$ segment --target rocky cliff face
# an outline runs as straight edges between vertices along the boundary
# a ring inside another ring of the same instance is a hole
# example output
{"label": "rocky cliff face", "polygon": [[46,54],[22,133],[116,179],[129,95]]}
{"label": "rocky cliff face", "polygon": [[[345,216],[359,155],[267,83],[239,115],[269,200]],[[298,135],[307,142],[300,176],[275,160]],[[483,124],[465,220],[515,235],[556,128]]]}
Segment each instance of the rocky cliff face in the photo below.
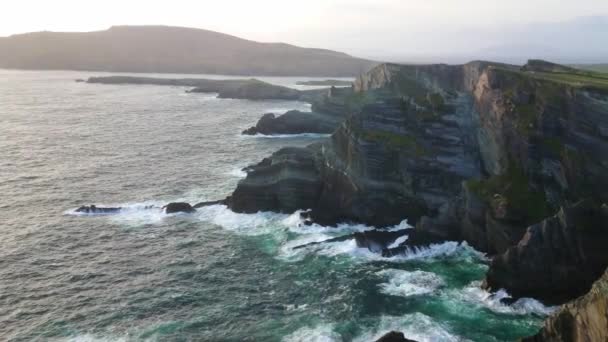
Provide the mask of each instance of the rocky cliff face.
{"label": "rocky cliff face", "polygon": [[[324,189],[317,203],[327,210],[313,210],[313,216],[325,222],[343,219],[382,225],[408,218],[413,222],[423,217],[419,229],[446,238],[466,240],[479,249],[491,253],[502,253],[522,237],[526,227],[552,214],[565,201],[586,197],[605,199],[605,193],[597,190],[608,186],[606,174],[606,136],[608,97],[601,92],[536,77],[513,66],[482,62],[473,62],[462,66],[432,65],[421,66],[381,65],[360,77],[354,84],[354,94],[347,97],[329,97],[314,103],[313,109],[338,115],[353,114],[332,136],[331,142],[318,147],[316,167]],[[381,213],[385,219],[377,219],[373,213]],[[336,213],[329,218],[323,211]]]}
{"label": "rocky cliff face", "polygon": [[[440,210],[451,198],[459,193],[461,182],[466,179],[479,176],[478,157],[475,141],[470,134],[474,124],[471,113],[474,109],[473,96],[464,89],[463,67],[440,66],[427,69],[415,67],[403,69],[399,74],[389,76],[394,80],[382,86],[381,81],[371,75],[375,89],[359,80],[352,95],[346,100],[340,98],[340,103],[335,102],[335,96],[312,106],[330,113],[340,110],[344,113],[352,110],[354,114],[337,129],[330,142],[312,148],[316,149],[314,168],[322,186],[315,206],[305,208],[312,209],[311,217],[318,222],[333,224],[343,221],[354,221],[380,226],[394,225],[406,218],[415,223],[420,217]],[[233,198],[241,194],[246,180],[237,189]],[[299,197],[299,193],[293,192],[290,196]],[[251,173],[251,179],[257,176]],[[362,87],[369,90],[361,91]]]}
{"label": "rocky cliff face", "polygon": [[608,271],[599,280],[595,282],[591,290],[584,296],[564,306],[547,320],[542,330],[536,335],[529,338],[523,339],[523,342],[583,342],[608,341]]}
{"label": "rocky cliff face", "polygon": [[608,243],[608,207],[597,205],[588,200],[561,209],[556,215],[530,227],[517,245],[509,248],[507,252],[494,258],[487,275],[485,285],[489,290],[497,290],[503,288],[516,297],[533,297],[552,304],[561,304],[571,299],[579,297],[588,291],[595,280],[599,278],[608,266],[608,254],[604,248]]}
{"label": "rocky cliff face", "polygon": [[[459,66],[437,65],[418,66],[380,65],[354,82],[354,93],[348,102],[322,101],[318,105],[333,113],[353,112],[333,134],[330,141],[303,149],[290,149],[298,163],[284,163],[276,156],[257,167],[240,183],[231,199],[233,209],[239,211],[311,209],[306,217],[321,224],[333,224],[345,221],[361,222],[379,227],[394,225],[404,219],[416,224],[407,241],[399,247],[381,251],[385,256],[400,253],[409,246],[449,240],[466,241],[477,249],[496,256],[488,273],[486,285],[489,289],[507,288],[515,297],[532,296],[550,303],[562,303],[585,293],[608,266],[606,208],[599,205],[608,201],[608,77],[560,68],[537,61],[523,68],[486,62],[475,62]],[[576,320],[576,324],[599,327],[607,309],[599,304]],[[584,340],[583,328],[572,328],[571,318],[560,318],[555,321],[552,334],[568,334],[573,331]],[[605,335],[605,331],[592,333],[590,341]],[[602,304],[603,291],[595,300]]]}

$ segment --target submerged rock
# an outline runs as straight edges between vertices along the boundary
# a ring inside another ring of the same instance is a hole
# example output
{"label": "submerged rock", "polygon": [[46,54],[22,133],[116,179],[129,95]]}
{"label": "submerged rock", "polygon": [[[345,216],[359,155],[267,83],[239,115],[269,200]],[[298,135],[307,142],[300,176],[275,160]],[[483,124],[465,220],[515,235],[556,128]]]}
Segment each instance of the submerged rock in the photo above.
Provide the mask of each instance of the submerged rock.
{"label": "submerged rock", "polygon": [[197,211],[188,203],[179,202],[175,203],[170,203],[163,207],[163,210],[164,208],[166,214],[177,213],[191,213]]}
{"label": "submerged rock", "polygon": [[505,289],[516,298],[525,297],[532,297],[550,304],[560,304],[585,294],[608,266],[608,254],[605,249],[608,244],[608,211],[605,206],[602,208],[591,201],[583,201],[575,205],[562,208],[558,214],[530,227],[521,241],[516,246],[509,248],[507,252],[494,258],[487,274],[484,286],[490,290]]}
{"label": "submerged rock", "polygon": [[120,207],[98,207],[94,205],[89,205],[91,206],[82,206],[75,210],[76,212],[81,213],[101,214],[105,214],[116,213],[120,212],[123,209]]}
{"label": "submerged rock", "polygon": [[392,331],[382,336],[380,339],[376,340],[376,342],[416,342],[416,341],[408,339],[407,339],[403,333],[394,331]]}
{"label": "submerged rock", "polygon": [[584,296],[576,300],[561,307],[557,312],[547,319],[541,331],[535,336],[523,339],[523,342],[583,342],[608,341],[608,272],[605,272],[603,276],[597,281],[593,285],[592,289]]}

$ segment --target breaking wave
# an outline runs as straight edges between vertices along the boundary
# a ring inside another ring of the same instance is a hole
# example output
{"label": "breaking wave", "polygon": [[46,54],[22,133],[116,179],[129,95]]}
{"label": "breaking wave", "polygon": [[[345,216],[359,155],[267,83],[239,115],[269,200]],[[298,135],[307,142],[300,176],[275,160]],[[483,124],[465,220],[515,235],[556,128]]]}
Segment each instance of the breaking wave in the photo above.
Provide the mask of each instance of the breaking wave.
{"label": "breaking wave", "polygon": [[379,284],[380,292],[390,295],[407,297],[412,296],[429,294],[435,292],[440,288],[446,285],[442,278],[434,273],[421,271],[409,271],[394,269],[386,269],[376,273],[383,277],[388,278],[388,282]]}

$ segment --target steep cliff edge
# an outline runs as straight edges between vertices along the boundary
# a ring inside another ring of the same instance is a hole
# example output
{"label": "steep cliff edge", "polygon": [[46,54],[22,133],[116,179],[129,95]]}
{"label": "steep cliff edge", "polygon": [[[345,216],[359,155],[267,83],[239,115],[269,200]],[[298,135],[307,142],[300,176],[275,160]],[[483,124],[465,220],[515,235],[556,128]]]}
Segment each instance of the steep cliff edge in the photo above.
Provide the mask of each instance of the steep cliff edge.
{"label": "steep cliff edge", "polygon": [[584,198],[591,198],[601,203],[607,201],[608,175],[608,92],[601,85],[600,78],[582,83],[577,73],[571,81],[562,73],[530,72],[518,67],[487,62],[474,62],[464,65],[380,65],[356,80],[349,101],[336,102],[326,98],[313,104],[313,109],[340,116],[352,114],[333,134],[330,142],[315,147],[315,171],[323,188],[310,215],[323,223],[336,223],[342,220],[361,222],[380,226],[393,224],[406,218],[413,222],[419,221],[416,234],[433,235],[439,240],[451,239],[467,241],[480,250],[493,254],[502,253],[521,239],[527,227],[555,213],[562,204]]}
{"label": "steep cliff edge", "polygon": [[537,335],[521,340],[524,342],[583,342],[608,341],[608,271],[599,280],[594,283],[592,289],[584,296],[562,307],[559,311],[548,318],[542,330]]}

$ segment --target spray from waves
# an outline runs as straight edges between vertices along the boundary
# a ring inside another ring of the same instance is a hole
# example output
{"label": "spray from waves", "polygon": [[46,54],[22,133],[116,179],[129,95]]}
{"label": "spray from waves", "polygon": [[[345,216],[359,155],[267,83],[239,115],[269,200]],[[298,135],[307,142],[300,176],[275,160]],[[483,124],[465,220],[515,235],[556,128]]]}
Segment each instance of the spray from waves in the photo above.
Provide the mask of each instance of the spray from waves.
{"label": "spray from waves", "polygon": [[85,334],[83,335],[79,335],[65,338],[61,339],[51,339],[51,341],[62,342],[127,342],[128,340],[123,337],[101,337],[89,334]]}
{"label": "spray from waves", "polygon": [[297,330],[291,334],[286,336],[281,340],[284,342],[333,342],[342,341],[341,335],[334,331],[334,324],[323,324],[313,327],[304,327]]}
{"label": "spray from waves", "polygon": [[228,172],[229,175],[239,179],[248,177],[247,176],[247,172],[244,171],[243,168],[237,168]]}
{"label": "spray from waves", "polygon": [[531,314],[543,317],[551,314],[558,308],[553,306],[546,306],[534,299],[530,298],[522,298],[509,305],[502,303],[504,299],[513,298],[504,290],[500,290],[495,293],[491,293],[481,288],[481,282],[475,281],[464,288],[459,290],[447,291],[443,294],[447,301],[453,301],[470,305],[474,305],[478,307],[485,308],[499,314],[522,315],[527,315]]}
{"label": "spray from waves", "polygon": [[390,249],[399,247],[399,246],[407,241],[409,237],[409,235],[405,235],[398,238],[391,244],[387,247]]}
{"label": "spray from waves", "polygon": [[390,258],[392,261],[404,261],[425,259],[432,260],[440,259],[450,257],[457,257],[461,259],[471,261],[475,260],[480,261],[488,260],[485,254],[478,251],[468,245],[467,242],[459,242],[449,241],[438,244],[432,244],[426,247],[413,247],[409,248],[403,253]]}
{"label": "spray from waves", "polygon": [[376,273],[383,277],[388,278],[388,282],[379,284],[380,291],[385,294],[405,297],[428,294],[436,292],[440,288],[446,285],[441,277],[431,272],[417,271],[412,272],[398,269],[386,269]]}
{"label": "spray from waves", "polygon": [[[149,224],[157,224],[161,223],[166,219],[172,217],[188,217],[188,214],[178,213],[166,214],[162,208],[168,203],[173,201],[144,201],[146,202],[111,204],[95,204],[99,208],[109,207],[112,208],[120,208],[120,211],[109,213],[89,213],[77,212],[77,207],[64,212],[65,215],[78,216],[107,216],[108,220],[118,224],[122,224],[128,226],[139,226]],[[180,202],[185,200],[181,199],[172,202]]]}
{"label": "spray from waves", "polygon": [[214,205],[201,208],[194,214],[198,219],[215,224],[229,230],[245,235],[256,235],[271,234],[280,229],[280,223],[284,220],[289,217],[289,215],[270,212],[259,212],[255,214],[246,214],[236,213],[231,210],[225,205]]}
{"label": "spray from waves", "polygon": [[283,134],[265,135],[260,133],[253,135],[240,135],[238,136],[244,139],[270,139],[299,138],[318,139],[325,138],[329,138],[332,134],[311,133],[289,134]]}
{"label": "spray from waves", "polygon": [[[284,244],[280,249],[278,257],[285,261],[298,261],[310,254],[315,254],[329,256],[347,255],[357,261],[364,261],[378,260],[381,256],[372,252],[367,248],[360,248],[353,237],[348,237],[354,233],[369,231],[375,229],[375,227],[359,224],[340,224],[335,227],[322,226],[317,224],[306,225],[300,215],[302,211],[298,211],[284,219],[281,223],[291,232],[299,235],[298,237]],[[386,230],[393,231],[412,228],[405,219],[399,224]],[[341,241],[327,241],[337,237],[346,237]]]}
{"label": "spray from waves", "polygon": [[390,316],[382,316],[376,326],[370,331],[354,339],[355,342],[359,342],[376,341],[388,332],[393,331],[403,332],[406,338],[422,342],[435,342],[439,341],[446,342],[455,342],[464,340],[450,332],[449,328],[442,325],[436,322],[430,317],[420,313],[416,313],[400,317]]}

